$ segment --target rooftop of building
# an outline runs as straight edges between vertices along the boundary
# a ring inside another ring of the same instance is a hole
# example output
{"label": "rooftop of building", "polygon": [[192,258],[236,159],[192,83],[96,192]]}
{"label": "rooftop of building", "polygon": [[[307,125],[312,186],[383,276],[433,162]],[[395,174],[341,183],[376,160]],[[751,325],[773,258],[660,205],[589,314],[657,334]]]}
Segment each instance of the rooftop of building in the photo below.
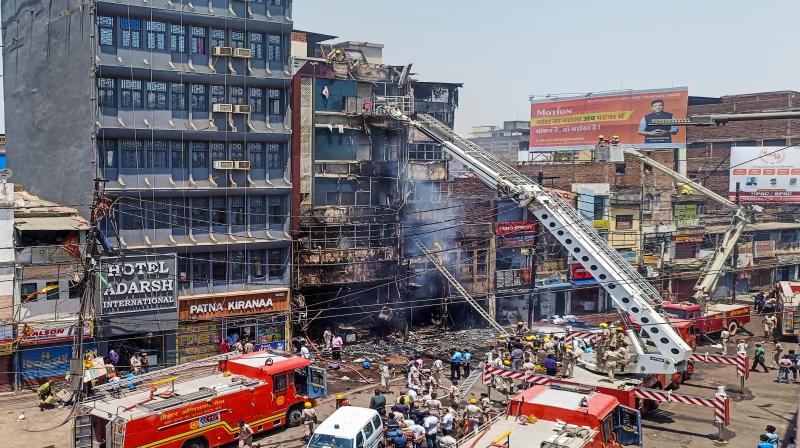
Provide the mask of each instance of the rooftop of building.
{"label": "rooftop of building", "polygon": [[68,230],[85,230],[89,228],[89,224],[87,220],[79,216],[77,209],[46,200],[24,190],[19,186],[15,186],[15,227],[19,230],[43,230],[47,231]]}

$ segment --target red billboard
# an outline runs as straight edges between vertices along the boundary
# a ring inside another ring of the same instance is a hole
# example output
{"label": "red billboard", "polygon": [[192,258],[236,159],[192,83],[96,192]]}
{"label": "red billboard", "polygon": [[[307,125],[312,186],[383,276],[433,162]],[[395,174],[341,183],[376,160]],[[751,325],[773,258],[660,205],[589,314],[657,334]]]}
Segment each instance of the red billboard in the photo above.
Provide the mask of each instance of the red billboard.
{"label": "red billboard", "polygon": [[650,121],[657,119],[686,118],[688,105],[688,88],[678,88],[593,94],[577,97],[531,99],[531,129],[529,149],[533,152],[546,152],[556,150],[593,148],[601,135],[610,140],[614,135],[619,136],[621,143],[644,148],[680,148],[685,146],[686,136],[685,128],[674,126],[655,125]]}
{"label": "red billboard", "polygon": [[536,232],[536,222],[513,221],[515,222],[503,222],[497,223],[496,235],[498,236],[497,243],[498,247],[502,248],[519,247],[528,247],[533,246]]}

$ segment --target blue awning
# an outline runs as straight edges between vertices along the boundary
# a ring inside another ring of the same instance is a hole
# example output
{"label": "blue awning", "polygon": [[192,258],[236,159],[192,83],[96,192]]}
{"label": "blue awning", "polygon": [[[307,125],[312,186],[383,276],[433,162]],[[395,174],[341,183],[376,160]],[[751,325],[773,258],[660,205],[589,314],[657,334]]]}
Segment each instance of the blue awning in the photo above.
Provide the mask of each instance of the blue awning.
{"label": "blue awning", "polygon": [[537,284],[535,289],[563,289],[572,287],[572,284],[568,283],[554,283],[550,284],[542,285]]}
{"label": "blue awning", "polygon": [[599,283],[597,280],[593,279],[586,279],[582,280],[573,280],[571,281],[573,285],[598,285]]}

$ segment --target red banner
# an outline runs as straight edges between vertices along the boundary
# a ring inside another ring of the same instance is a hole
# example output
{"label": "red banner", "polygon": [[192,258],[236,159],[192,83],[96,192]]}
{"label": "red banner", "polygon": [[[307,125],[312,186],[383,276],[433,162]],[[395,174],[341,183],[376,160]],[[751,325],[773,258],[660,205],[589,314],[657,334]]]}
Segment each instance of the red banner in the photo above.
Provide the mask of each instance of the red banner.
{"label": "red banner", "polygon": [[571,273],[571,280],[584,280],[593,279],[592,274],[585,269],[580,263],[575,263],[570,265]]}
{"label": "red banner", "polygon": [[515,235],[532,233],[536,232],[536,222],[501,222],[497,224],[497,236],[500,237],[508,235]]}

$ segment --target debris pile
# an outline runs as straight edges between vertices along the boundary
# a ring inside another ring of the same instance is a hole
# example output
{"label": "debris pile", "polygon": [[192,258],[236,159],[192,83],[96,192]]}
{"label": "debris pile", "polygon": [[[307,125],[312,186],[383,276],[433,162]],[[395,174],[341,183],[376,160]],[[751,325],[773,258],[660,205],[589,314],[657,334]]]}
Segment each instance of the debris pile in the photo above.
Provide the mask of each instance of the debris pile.
{"label": "debris pile", "polygon": [[462,351],[466,350],[478,356],[489,350],[490,345],[496,338],[496,332],[491,329],[475,329],[452,331],[446,331],[434,326],[427,326],[409,332],[406,339],[401,331],[382,338],[375,338],[368,340],[364,340],[345,346],[344,352],[352,358],[363,358],[373,361],[381,361],[396,365],[404,365],[408,360],[420,357],[449,360],[452,352],[456,350]]}

